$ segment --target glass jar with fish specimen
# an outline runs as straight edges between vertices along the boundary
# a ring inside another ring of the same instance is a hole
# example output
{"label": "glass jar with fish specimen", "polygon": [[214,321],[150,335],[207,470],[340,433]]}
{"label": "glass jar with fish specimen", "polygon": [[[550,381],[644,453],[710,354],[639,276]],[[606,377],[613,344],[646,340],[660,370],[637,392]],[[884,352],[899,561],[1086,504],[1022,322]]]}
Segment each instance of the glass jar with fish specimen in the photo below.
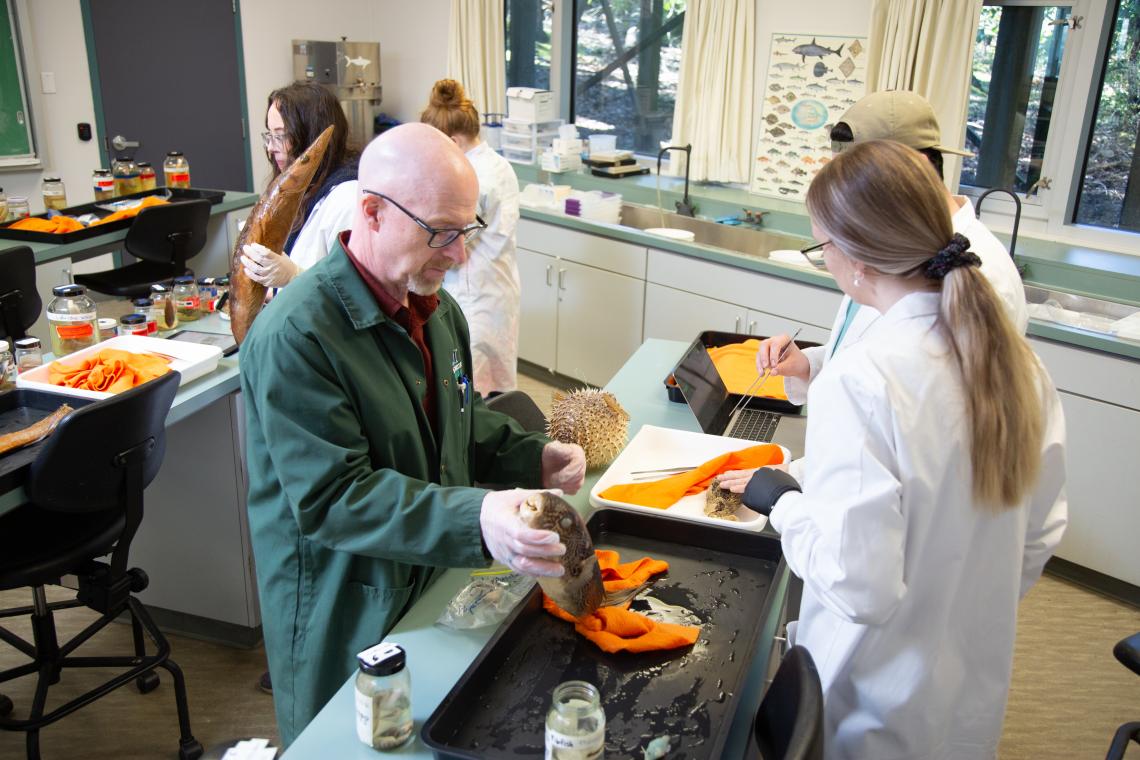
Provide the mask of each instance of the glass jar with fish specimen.
{"label": "glass jar with fish specimen", "polygon": [[592,684],[582,681],[569,681],[561,684],[554,690],[551,707],[546,717],[545,742],[546,752],[545,757],[549,760],[591,760],[602,757],[605,737],[605,715],[601,705],[599,692]]}
{"label": "glass jar with fish specimen", "polygon": [[374,749],[389,750],[405,744],[413,735],[414,723],[411,710],[411,688],[409,672],[406,667],[406,652],[400,645],[393,643],[381,643],[362,652],[357,656],[359,669],[354,682],[357,738]]}

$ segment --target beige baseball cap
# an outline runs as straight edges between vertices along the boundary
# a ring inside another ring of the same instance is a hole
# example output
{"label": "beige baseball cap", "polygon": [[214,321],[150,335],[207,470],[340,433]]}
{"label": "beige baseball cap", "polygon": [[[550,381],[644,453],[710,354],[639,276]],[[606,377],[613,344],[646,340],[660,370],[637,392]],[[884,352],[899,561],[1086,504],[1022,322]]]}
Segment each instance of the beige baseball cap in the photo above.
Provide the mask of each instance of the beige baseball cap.
{"label": "beige baseball cap", "polygon": [[927,100],[912,91],[891,90],[873,93],[864,97],[852,106],[838,121],[846,123],[850,127],[854,143],[878,139],[893,140],[918,150],[933,148],[941,152],[969,157],[974,154],[964,150],[947,146],[941,143],[941,131],[933,109]]}

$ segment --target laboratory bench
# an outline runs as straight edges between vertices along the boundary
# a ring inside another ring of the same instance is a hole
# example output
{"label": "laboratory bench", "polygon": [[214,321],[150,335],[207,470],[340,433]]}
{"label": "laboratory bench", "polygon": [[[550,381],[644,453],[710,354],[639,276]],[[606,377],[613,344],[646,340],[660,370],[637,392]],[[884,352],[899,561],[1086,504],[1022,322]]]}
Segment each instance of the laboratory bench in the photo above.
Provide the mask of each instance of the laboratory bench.
{"label": "laboratory bench", "polygon": [[[432,758],[432,752],[419,737],[426,720],[473,662],[498,626],[469,630],[456,630],[435,626],[435,622],[453,595],[471,579],[469,569],[449,569],[413,605],[383,640],[401,644],[406,651],[412,687],[412,710],[416,726],[414,739],[400,749],[387,753],[400,757]],[[629,413],[631,438],[644,423],[699,432],[699,426],[687,406],[669,401],[659,381],[671,371],[689,344],[675,341],[649,340],[639,347],[605,386]],[[284,760],[322,759],[327,758],[374,760],[379,754],[359,741],[355,733],[354,672],[283,755]],[[783,653],[773,650],[774,638],[783,622],[789,574],[785,569],[773,581],[771,613],[755,620],[761,631],[722,757],[744,758],[751,739],[752,722],[775,657]],[[582,514],[588,516],[591,510],[587,495],[604,470],[590,472],[580,492],[566,499]]]}

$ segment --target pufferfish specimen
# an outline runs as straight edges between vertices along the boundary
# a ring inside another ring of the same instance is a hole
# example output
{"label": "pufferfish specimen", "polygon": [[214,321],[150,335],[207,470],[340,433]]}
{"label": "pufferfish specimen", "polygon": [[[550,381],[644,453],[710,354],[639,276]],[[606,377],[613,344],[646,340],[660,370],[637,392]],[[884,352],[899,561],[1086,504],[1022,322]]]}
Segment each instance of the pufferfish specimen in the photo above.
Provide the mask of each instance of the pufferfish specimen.
{"label": "pufferfish specimen", "polygon": [[585,453],[587,469],[610,464],[625,446],[628,435],[629,415],[611,393],[595,389],[580,389],[566,394],[559,392],[555,394],[551,412],[547,425],[547,435],[554,440],[566,443],[575,443],[582,447]]}

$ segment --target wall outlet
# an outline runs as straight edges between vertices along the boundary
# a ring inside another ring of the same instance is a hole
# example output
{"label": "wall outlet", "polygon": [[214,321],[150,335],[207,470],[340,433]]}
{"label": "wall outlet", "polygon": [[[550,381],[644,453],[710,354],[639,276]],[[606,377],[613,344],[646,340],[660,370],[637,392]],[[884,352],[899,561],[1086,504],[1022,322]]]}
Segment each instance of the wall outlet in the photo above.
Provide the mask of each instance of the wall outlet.
{"label": "wall outlet", "polygon": [[41,72],[41,88],[43,94],[53,94],[57,92],[56,83],[54,72]]}

